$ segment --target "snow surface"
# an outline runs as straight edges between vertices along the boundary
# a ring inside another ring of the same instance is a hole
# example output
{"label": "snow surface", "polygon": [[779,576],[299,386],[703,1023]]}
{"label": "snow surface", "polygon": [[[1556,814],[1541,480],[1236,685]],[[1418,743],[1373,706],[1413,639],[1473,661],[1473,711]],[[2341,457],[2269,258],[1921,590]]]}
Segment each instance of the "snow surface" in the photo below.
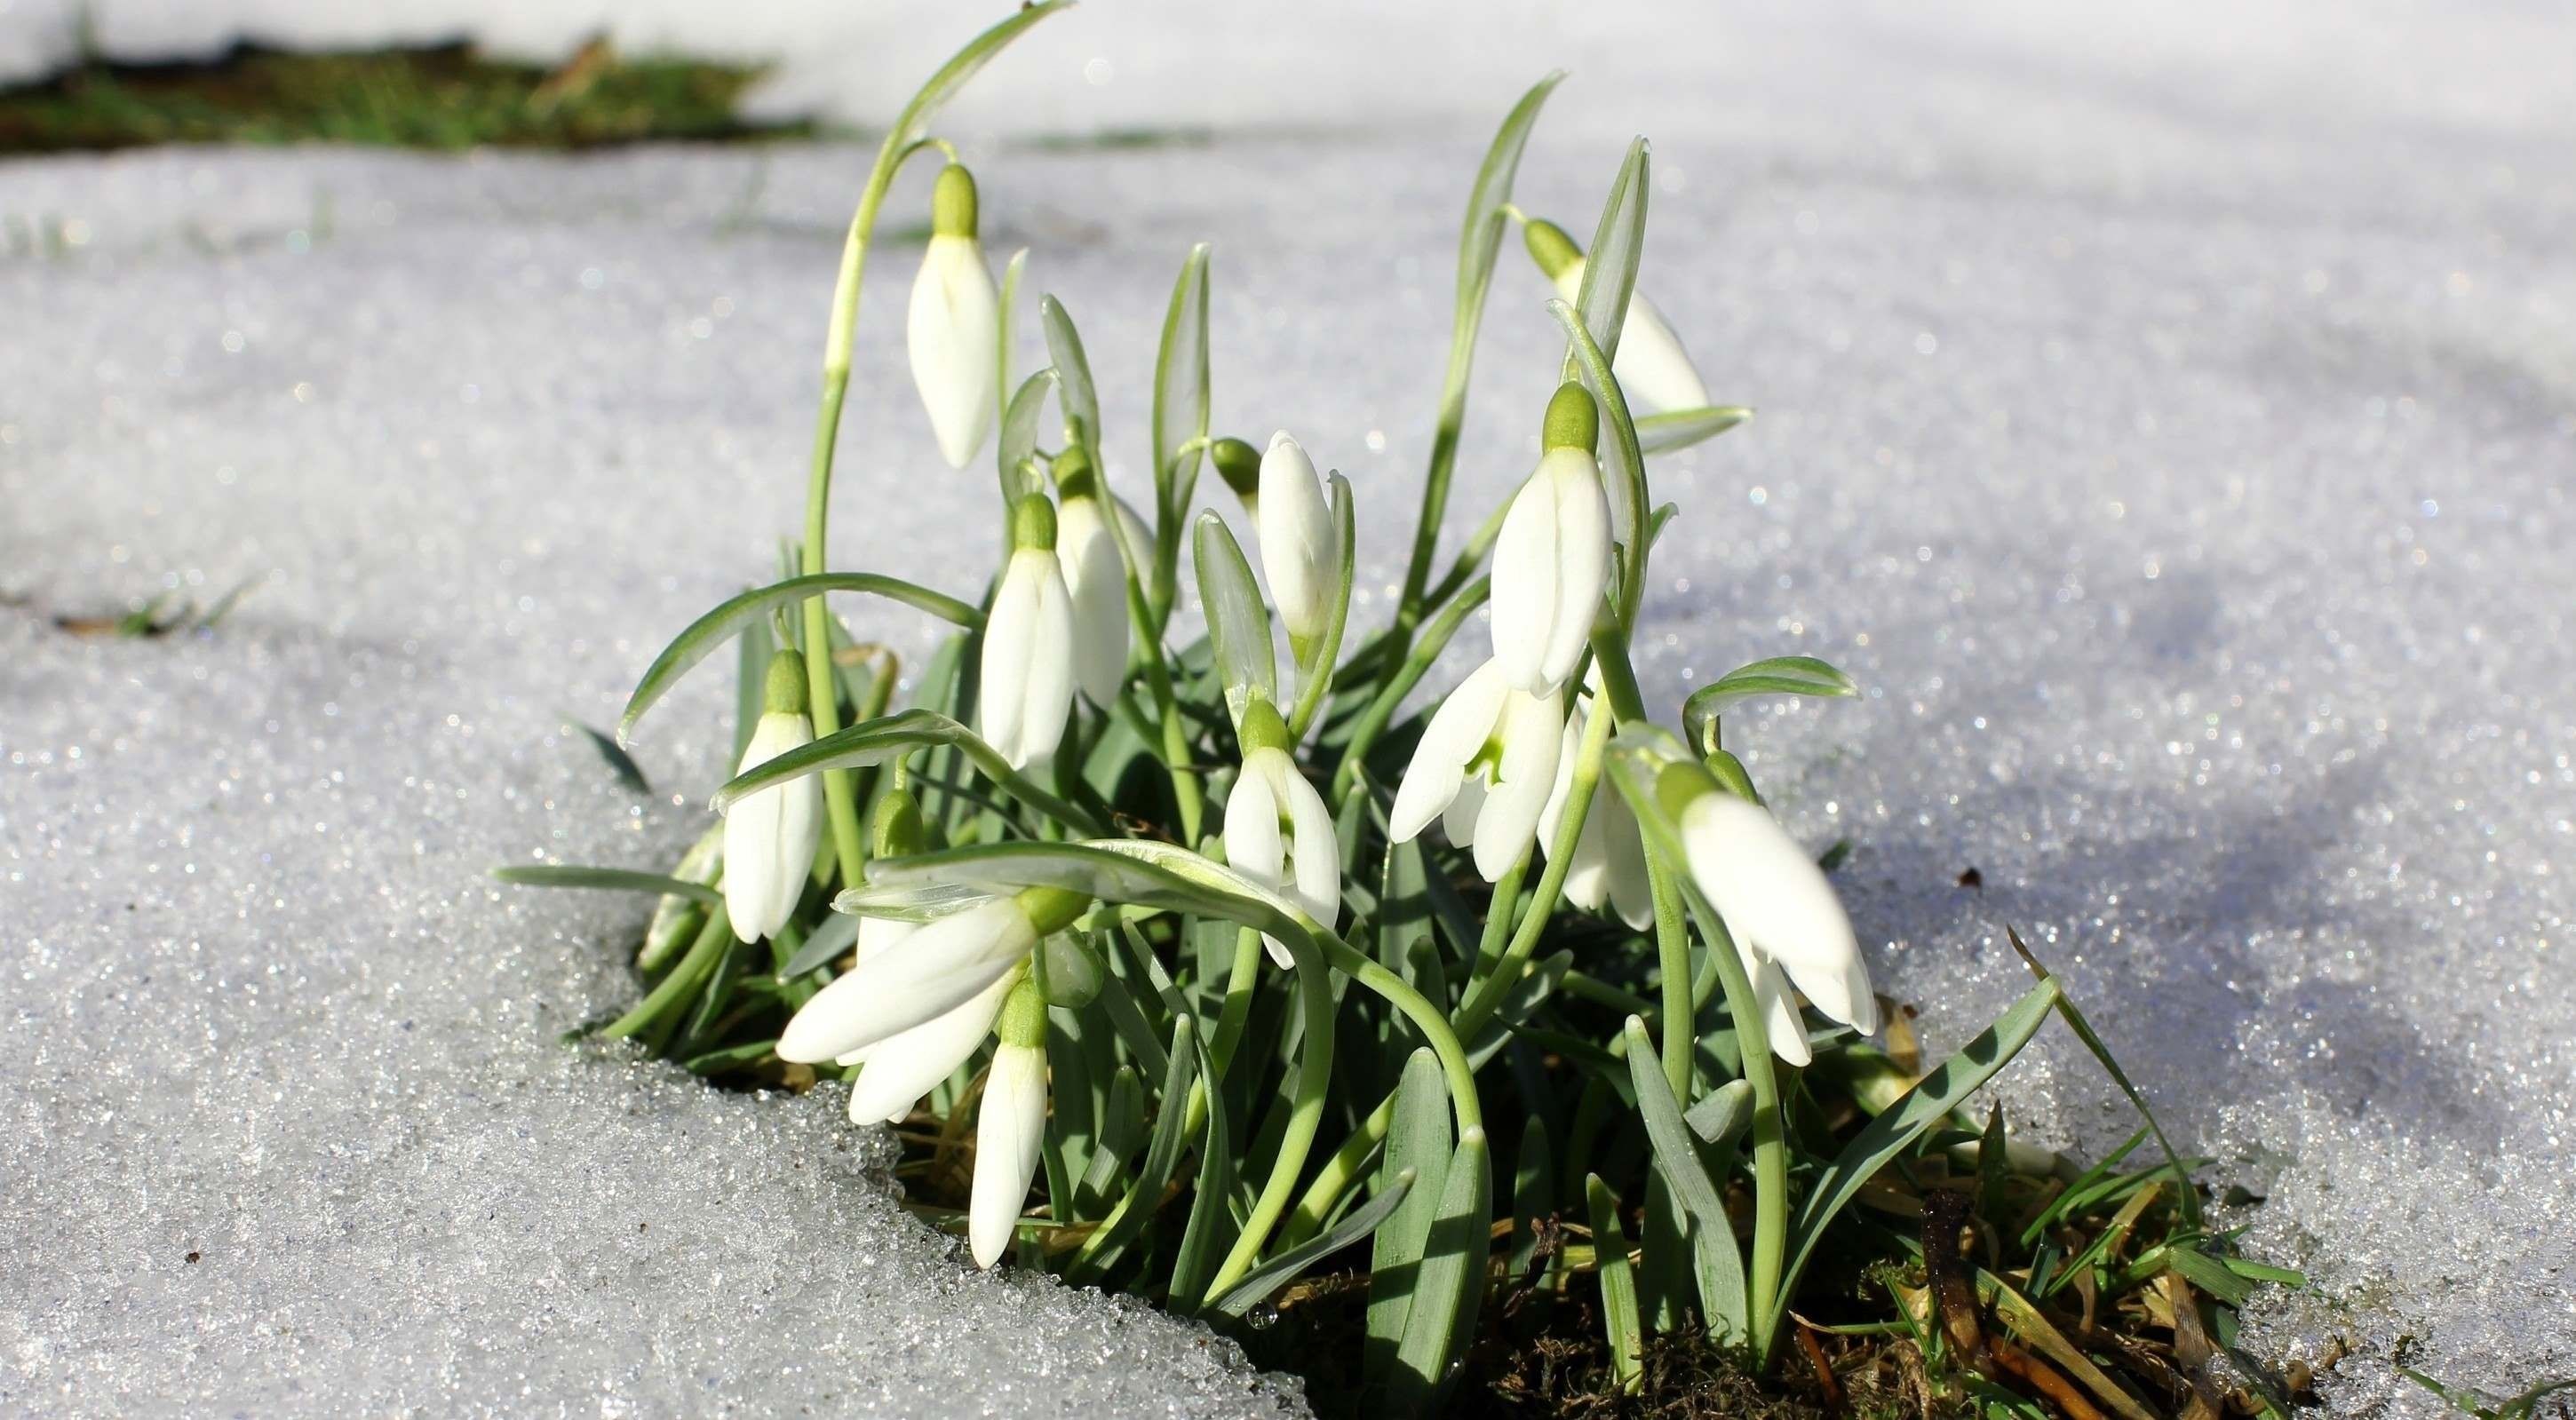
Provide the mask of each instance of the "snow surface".
{"label": "snow surface", "polygon": [[[2433,1414],[2386,1357],[2499,1392],[2576,1371],[2576,984],[2570,981],[2576,571],[2576,182],[2564,12],[2380,10],[2337,24],[2270,7],[2112,20],[2002,4],[1961,16],[1732,10],[1645,45],[1651,11],[1519,8],[1441,57],[1426,26],[1391,22],[1353,62],[1419,80],[1378,110],[1353,110],[1324,69],[1352,26],[1295,22],[1322,119],[1294,124],[1278,61],[1237,33],[1260,82],[1120,87],[1180,50],[1160,22],[1097,4],[1055,21],[953,128],[976,152],[995,247],[1034,246],[1031,286],[1066,299],[1104,382],[1114,478],[1136,484],[1150,343],[1185,244],[1214,239],[1219,419],[1254,440],[1283,425],[1359,486],[1369,618],[1395,577],[1440,371],[1457,209],[1487,125],[1551,53],[1577,62],[1532,150],[1522,202],[1585,227],[1631,129],[1658,139],[1650,290],[1752,424],[1657,470],[1687,515],[1661,547],[1645,677],[1667,703],[1743,658],[1802,650],[1846,665],[1871,691],[1861,704],[1772,707],[1729,731],[1798,833],[1857,841],[1843,878],[1883,985],[1954,1043],[2026,985],[2000,927],[2028,933],[2181,1133],[2259,1193],[2248,1246],[2319,1281],[2257,1315],[2258,1354],[2361,1350],[2324,1377],[2338,1412]],[[1297,1401],[1205,1332],[1026,1277],[980,1280],[870,1179],[889,1146],[840,1124],[834,1100],[734,1096],[554,1038],[629,1001],[637,900],[494,887],[485,866],[540,858],[658,866],[698,831],[723,748],[721,673],[694,682],[642,728],[650,801],[620,791],[564,716],[605,724],[667,635],[764,568],[797,520],[825,296],[865,149],[826,146],[557,158],[166,151],[0,165],[0,593],[0,869],[8,951],[0,1031],[0,1409],[50,1413],[1279,1413]],[[890,337],[912,255],[875,264],[836,508],[835,558],[964,589],[994,546],[986,478],[940,472]],[[1467,527],[1524,471],[1558,352],[1533,272],[1504,266],[1453,525]],[[2098,1147],[2130,1127],[2089,1061],[2053,1040],[2008,1077],[2007,1100],[2043,1137]],[[220,634],[151,644],[77,639],[51,627],[173,586],[201,599],[263,579]],[[993,145],[991,134],[1076,130],[1103,95],[1116,126],[1218,115],[1210,141],[1134,150]],[[893,614],[873,628],[917,656],[929,629]]]}

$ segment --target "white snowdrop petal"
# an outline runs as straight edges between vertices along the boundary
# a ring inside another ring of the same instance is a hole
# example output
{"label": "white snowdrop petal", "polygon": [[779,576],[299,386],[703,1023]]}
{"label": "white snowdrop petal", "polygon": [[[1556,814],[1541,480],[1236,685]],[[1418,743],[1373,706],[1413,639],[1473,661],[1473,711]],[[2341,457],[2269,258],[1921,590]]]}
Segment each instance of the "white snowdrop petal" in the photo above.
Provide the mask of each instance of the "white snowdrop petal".
{"label": "white snowdrop petal", "polygon": [[1552,687],[1545,669],[1558,603],[1559,501],[1541,470],[1522,485],[1507,510],[1492,553],[1490,631],[1493,659],[1510,688],[1540,693]]}
{"label": "white snowdrop petal", "polygon": [[1033,621],[1035,637],[1024,693],[1026,698],[1021,728],[1022,757],[1015,768],[1049,761],[1061,743],[1074,692],[1073,638],[1074,622],[1070,596],[1052,554],[1038,553],[1047,566],[1038,580],[1038,596]]}
{"label": "white snowdrop petal", "polygon": [[1038,1166],[1046,1104],[1046,1059],[1043,1049],[1005,1044],[997,1049],[989,1071],[977,1123],[976,1155],[970,1201],[970,1247],[977,1267],[991,1268],[1005,1253]]}
{"label": "white snowdrop petal", "polygon": [[1489,882],[1495,881],[1527,852],[1536,835],[1538,822],[1554,784],[1558,751],[1562,738],[1562,706],[1557,696],[1533,696],[1515,690],[1507,697],[1501,716],[1502,755],[1499,772],[1489,787],[1476,820],[1474,856],[1479,873]]}
{"label": "white snowdrop petal", "polygon": [[1059,512],[1059,562],[1067,585],[1074,629],[1075,681],[1084,696],[1103,708],[1115,703],[1124,681],[1128,658],[1130,627],[1126,597],[1125,565],[1117,539],[1095,498],[1068,499]]}
{"label": "white snowdrop petal", "polygon": [[1641,293],[1633,292],[1622,326],[1620,344],[1613,360],[1613,372],[1623,392],[1650,411],[1665,412],[1708,407],[1709,394],[1698,370],[1660,310]]}
{"label": "white snowdrop petal", "polygon": [[865,1067],[853,1084],[847,1110],[853,1123],[896,1122],[907,1116],[916,1102],[967,1061],[990,1034],[1005,998],[1016,983],[1015,975],[1007,971],[962,1005],[867,1048]]}
{"label": "white snowdrop petal", "polygon": [[805,1004],[789,1022],[776,1048],[781,1060],[806,1063],[835,1060],[918,1026],[967,1002],[1028,955],[1037,940],[1029,919],[1014,900],[1003,897],[925,925],[885,952],[843,974]]}
{"label": "white snowdrop petal", "polygon": [[1280,754],[1286,781],[1280,796],[1285,802],[1292,825],[1291,863],[1294,892],[1299,905],[1320,924],[1328,928],[1337,924],[1340,902],[1339,844],[1335,824],[1318,791]]}
{"label": "white snowdrop petal", "polygon": [[1487,660],[1458,685],[1433,714],[1416,746],[1390,813],[1390,835],[1394,842],[1408,842],[1451,805],[1464,783],[1464,768],[1491,736],[1508,687],[1497,664]]}
{"label": "white snowdrop petal", "polygon": [[1027,551],[1012,553],[987,615],[980,661],[977,713],[978,733],[1014,767],[1026,762],[1021,749],[1037,630],[1038,606],[1051,555]]}
{"label": "white snowdrop petal", "polygon": [[1821,869],[1764,809],[1729,794],[1712,792],[1693,800],[1682,813],[1682,838],[1691,873],[1732,931],[1776,962],[1825,1015],[1856,1026],[1876,1024],[1876,1008],[1849,920]]}
{"label": "white snowdrop petal", "polygon": [[1223,838],[1228,864],[1267,887],[1279,887],[1283,881],[1284,847],[1280,832],[1278,807],[1270,780],[1248,760],[1228,797],[1224,813]]}
{"label": "white snowdrop petal", "polygon": [[907,349],[913,376],[944,458],[954,468],[964,468],[972,459],[998,418],[998,292],[975,239],[961,236],[933,236],[913,285],[907,316]]}
{"label": "white snowdrop petal", "polygon": [[1579,450],[1559,449],[1548,454],[1557,509],[1558,563],[1546,644],[1539,668],[1545,685],[1524,689],[1554,689],[1571,676],[1588,640],[1610,571],[1612,541],[1607,496],[1596,460]]}
{"label": "white snowdrop petal", "polygon": [[1310,639],[1321,634],[1338,590],[1338,539],[1328,504],[1312,461],[1284,431],[1276,435],[1260,463],[1255,524],[1264,572],[1281,619],[1292,638]]}
{"label": "white snowdrop petal", "polygon": [[1486,780],[1480,775],[1465,777],[1448,805],[1442,812],[1443,829],[1452,844],[1461,848],[1471,848],[1476,840],[1477,826],[1488,792]]}
{"label": "white snowdrop petal", "polygon": [[[732,929],[741,942],[758,941],[773,934],[788,921],[801,894],[820,840],[820,779],[809,775],[750,794],[733,804],[725,816],[723,892]],[[812,742],[810,726],[802,713],[770,711],[758,720],[737,772],[746,771]]]}

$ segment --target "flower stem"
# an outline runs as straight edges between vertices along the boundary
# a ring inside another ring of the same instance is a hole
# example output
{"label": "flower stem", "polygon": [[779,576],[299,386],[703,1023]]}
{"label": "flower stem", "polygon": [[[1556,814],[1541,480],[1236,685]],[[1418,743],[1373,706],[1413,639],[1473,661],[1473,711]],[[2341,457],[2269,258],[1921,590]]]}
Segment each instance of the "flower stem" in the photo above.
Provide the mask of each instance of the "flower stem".
{"label": "flower stem", "polygon": [[1363,713],[1345,749],[1332,784],[1331,800],[1337,803],[1346,798],[1369,753],[1403,699],[1428,670],[1467,616],[1490,597],[1490,581],[1479,577],[1448,603],[1412,647],[1405,661]]}
{"label": "flower stem", "polygon": [[1270,1172],[1232,1249],[1219,1267],[1204,1296],[1209,1304],[1232,1288],[1253,1267],[1289,1203],[1319,1127],[1332,1082],[1332,1060],[1335,1031],[1330,976],[1311,939],[1292,936],[1284,939],[1297,959],[1295,970],[1303,1019],[1299,1079],[1291,1113]]}

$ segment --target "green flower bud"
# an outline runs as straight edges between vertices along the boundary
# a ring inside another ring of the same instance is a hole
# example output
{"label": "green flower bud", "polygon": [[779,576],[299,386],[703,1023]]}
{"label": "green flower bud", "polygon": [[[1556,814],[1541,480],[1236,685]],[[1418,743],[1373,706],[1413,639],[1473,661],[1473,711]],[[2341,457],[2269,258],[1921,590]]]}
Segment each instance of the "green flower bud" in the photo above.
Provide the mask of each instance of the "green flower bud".
{"label": "green flower bud", "polygon": [[932,228],[934,236],[974,239],[978,234],[979,206],[976,183],[967,169],[962,165],[951,163],[942,169],[935,183],[932,201]]}
{"label": "green flower bud", "polygon": [[1043,993],[1048,1005],[1069,1009],[1081,1009],[1096,999],[1103,985],[1106,967],[1080,933],[1060,933],[1045,939],[1037,954],[1038,977],[1043,981]]}
{"label": "green flower bud", "polygon": [[1524,223],[1525,245],[1541,270],[1550,280],[1554,280],[1571,265],[1584,259],[1580,250],[1562,228],[1544,219],[1531,219]]}
{"label": "green flower bud", "polygon": [[764,684],[764,710],[768,713],[804,713],[808,703],[808,680],[802,657],[791,649],[774,652],[767,668]]}
{"label": "green flower bud", "polygon": [[1599,411],[1591,394],[1578,382],[1568,381],[1561,385],[1550,400],[1543,427],[1543,449],[1574,448],[1590,454],[1598,449]]}

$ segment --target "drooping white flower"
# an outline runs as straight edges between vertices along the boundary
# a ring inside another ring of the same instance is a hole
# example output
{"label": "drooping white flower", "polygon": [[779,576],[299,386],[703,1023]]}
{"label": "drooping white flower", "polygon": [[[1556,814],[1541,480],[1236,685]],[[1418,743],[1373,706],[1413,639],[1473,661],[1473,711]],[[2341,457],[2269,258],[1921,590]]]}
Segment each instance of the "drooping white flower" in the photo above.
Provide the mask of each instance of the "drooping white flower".
{"label": "drooping white flower", "polygon": [[[1561,888],[1566,899],[1590,911],[1610,903],[1629,926],[1643,931],[1653,923],[1653,901],[1641,831],[1626,801],[1609,786],[1597,782]],[[1557,838],[1560,822],[1571,801],[1579,746],[1589,715],[1601,711],[1578,703],[1570,712],[1563,733],[1555,781],[1540,820],[1538,842],[1548,852]],[[1597,672],[1591,679],[1598,693]]]}
{"label": "drooping white flower", "polygon": [[988,1071],[977,1122],[976,1151],[969,1211],[970,1250],[978,1268],[992,1268],[1008,1248],[1039,1162],[1047,1100],[1044,1002],[1033,982],[1021,981],[1003,1006],[997,1030],[1000,1039]]}
{"label": "drooping white flower", "polygon": [[1053,469],[1062,502],[1058,510],[1057,557],[1070,596],[1075,682],[1082,694],[1103,709],[1114,703],[1123,684],[1128,661],[1130,626],[1122,532],[1111,521],[1133,516],[1108,505],[1088,455],[1075,446],[1059,455]]}
{"label": "drooping white flower", "polygon": [[1339,588],[1340,551],[1334,517],[1312,462],[1294,439],[1284,431],[1277,432],[1260,463],[1255,517],[1259,549],[1272,600],[1287,631],[1298,665],[1307,664],[1329,621]]}
{"label": "drooping white flower", "polygon": [[1393,842],[1411,841],[1435,817],[1443,818],[1451,842],[1471,850],[1478,871],[1488,882],[1497,880],[1529,850],[1555,781],[1565,719],[1561,694],[1532,695],[1509,684],[1499,661],[1488,660],[1454,689],[1428,722],[1398,790],[1388,824]]}
{"label": "drooping white flower", "polygon": [[999,297],[977,237],[978,207],[975,183],[965,167],[951,163],[938,176],[932,200],[932,233],[911,292],[906,337],[911,369],[944,459],[961,470],[971,461],[998,419],[999,400]]}
{"label": "drooping white flower", "polygon": [[[1222,839],[1228,864],[1263,886],[1280,891],[1317,922],[1329,928],[1338,920],[1340,903],[1339,847],[1334,821],[1322,799],[1291,758],[1287,728],[1269,702],[1256,696],[1247,707],[1242,735],[1245,747],[1242,769],[1226,802]],[[1276,964],[1286,969],[1294,961],[1282,943],[1265,935],[1267,949]]]}
{"label": "drooping white flower", "polygon": [[1493,656],[1511,685],[1535,695],[1553,694],[1573,672],[1582,655],[1609,578],[1612,546],[1609,505],[1597,459],[1598,416],[1592,397],[1578,383],[1568,382],[1552,398],[1547,416],[1541,461],[1510,504],[1493,550],[1491,622]]}
{"label": "drooping white flower", "polygon": [[[821,778],[809,774],[748,794],[731,804],[725,816],[723,843],[723,892],[732,929],[741,941],[752,942],[771,936],[789,920],[804,890],[819,846],[823,819]],[[772,657],[764,684],[765,706],[736,772],[746,772],[813,741],[806,710],[806,676],[800,656],[783,650]]]}
{"label": "drooping white flower", "polygon": [[[902,1122],[924,1096],[963,1065],[985,1041],[1016,978],[1008,971],[963,1004],[909,1029],[836,1057],[837,1064],[864,1066],[852,1087],[847,1110],[852,1123]],[[861,951],[867,952],[867,926],[881,924],[896,930],[878,935],[899,942],[920,930],[919,925],[872,918],[861,930]]]}
{"label": "drooping white flower", "polygon": [[818,992],[791,1018],[775,1049],[782,1060],[801,1063],[831,1062],[864,1050],[871,1061],[880,1059],[879,1044],[965,1006],[1022,963],[1045,935],[1065,928],[1089,905],[1077,895],[1047,888],[1033,888],[985,902],[921,926],[865,960]]}
{"label": "drooping white flower", "polygon": [[1075,683],[1075,626],[1072,599],[1056,551],[1056,513],[1044,495],[1028,495],[1012,509],[1013,549],[986,621],[977,712],[979,734],[1016,769],[1050,758],[1061,742]]}
{"label": "drooping white flower", "polygon": [[[1640,291],[1632,290],[1611,367],[1624,395],[1652,411],[1672,411],[1701,408],[1710,404],[1705,384],[1690,357],[1654,304]],[[1544,219],[1527,222],[1524,233],[1528,248],[1563,300],[1572,305],[1579,300],[1586,259],[1562,229]]]}
{"label": "drooping white flower", "polygon": [[1725,922],[1743,956],[1771,1035],[1775,1054],[1792,1064],[1806,1064],[1810,1053],[1788,988],[1792,985],[1827,1016],[1869,1035],[1878,1029],[1878,1009],[1850,922],[1821,869],[1764,808],[1713,788],[1690,799],[1678,814],[1682,846],[1693,879]]}

